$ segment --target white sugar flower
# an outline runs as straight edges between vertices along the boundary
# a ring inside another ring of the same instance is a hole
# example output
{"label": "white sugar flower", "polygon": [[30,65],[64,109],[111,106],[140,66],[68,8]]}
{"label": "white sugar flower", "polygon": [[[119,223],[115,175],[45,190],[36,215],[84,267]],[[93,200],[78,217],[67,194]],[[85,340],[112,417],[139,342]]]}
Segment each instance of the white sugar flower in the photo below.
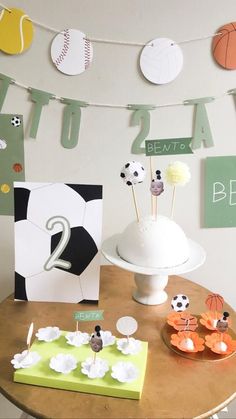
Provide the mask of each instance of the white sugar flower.
{"label": "white sugar flower", "polygon": [[58,327],[52,327],[48,326],[50,327],[40,328],[36,334],[36,338],[37,337],[39,341],[51,342],[59,338],[61,334],[61,333]]}
{"label": "white sugar flower", "polygon": [[61,373],[66,374],[70,373],[72,370],[76,369],[77,365],[77,361],[75,357],[69,354],[59,354],[50,359],[50,365],[49,363],[50,368],[56,371]]}
{"label": "white sugar flower", "polygon": [[25,368],[29,368],[34,365],[36,365],[41,358],[41,356],[36,352],[30,352],[27,350],[25,350],[21,353],[15,354],[13,359],[11,361],[11,365],[12,363],[15,369]]}
{"label": "white sugar flower", "polygon": [[129,362],[119,362],[112,366],[112,371],[111,376],[118,381],[123,383],[127,382],[131,382],[137,379],[139,372],[137,368],[133,363]]}

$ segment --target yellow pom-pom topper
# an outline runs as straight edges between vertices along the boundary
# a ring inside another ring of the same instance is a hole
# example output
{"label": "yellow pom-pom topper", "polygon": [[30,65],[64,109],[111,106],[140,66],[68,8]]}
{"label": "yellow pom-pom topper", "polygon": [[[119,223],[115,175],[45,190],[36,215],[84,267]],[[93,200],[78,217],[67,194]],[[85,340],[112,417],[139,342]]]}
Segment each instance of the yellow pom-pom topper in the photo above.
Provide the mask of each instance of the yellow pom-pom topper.
{"label": "yellow pom-pom topper", "polygon": [[178,185],[183,186],[187,183],[188,183],[191,177],[191,174],[189,168],[186,164],[182,162],[176,161],[176,162],[169,164],[169,165],[166,170],[165,177],[166,177],[166,181],[172,186],[176,186]]}
{"label": "yellow pom-pom topper", "polygon": [[191,177],[191,174],[189,168],[186,164],[182,162],[176,161],[176,162],[169,164],[169,165],[166,170],[165,175],[167,183],[174,187],[173,190],[172,200],[171,211],[171,218],[173,218],[176,190],[176,186],[183,186],[187,183],[188,183]]}
{"label": "yellow pom-pom topper", "polygon": [[6,53],[11,54],[20,54],[30,47],[33,39],[33,25],[26,13],[20,9],[12,8],[5,10],[3,9],[0,14],[0,50]]}

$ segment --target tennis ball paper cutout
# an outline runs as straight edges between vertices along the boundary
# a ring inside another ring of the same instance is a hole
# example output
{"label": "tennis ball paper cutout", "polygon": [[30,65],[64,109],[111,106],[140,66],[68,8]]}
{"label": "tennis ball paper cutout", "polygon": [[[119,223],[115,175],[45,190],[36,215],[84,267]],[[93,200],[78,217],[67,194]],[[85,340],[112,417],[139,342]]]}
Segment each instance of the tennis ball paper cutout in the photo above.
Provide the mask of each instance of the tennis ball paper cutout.
{"label": "tennis ball paper cutout", "polygon": [[89,66],[92,61],[93,57],[93,50],[91,42],[87,39],[85,34],[79,30],[73,29],[66,29],[61,32],[57,34],[53,40],[51,47],[51,57],[53,62],[58,70],[65,74],[70,75],[76,75],[80,74],[86,70]]}
{"label": "tennis ball paper cutout", "polygon": [[0,50],[8,54],[20,54],[29,48],[31,44],[33,39],[34,31],[33,25],[28,16],[25,12],[19,9],[13,8],[9,11],[3,9],[0,14]]}
{"label": "tennis ball paper cutout", "polygon": [[149,42],[143,49],[141,53],[140,60],[140,67],[143,74],[146,79],[155,84],[165,84],[170,82],[174,80],[178,75],[182,69],[183,65],[183,56],[181,48],[173,41],[167,38],[158,38]]}
{"label": "tennis ball paper cutout", "polygon": [[232,22],[223,26],[216,32],[221,34],[220,35],[216,35],[213,39],[212,45],[212,49],[214,58],[218,64],[227,69],[231,70],[236,69],[236,22]]}

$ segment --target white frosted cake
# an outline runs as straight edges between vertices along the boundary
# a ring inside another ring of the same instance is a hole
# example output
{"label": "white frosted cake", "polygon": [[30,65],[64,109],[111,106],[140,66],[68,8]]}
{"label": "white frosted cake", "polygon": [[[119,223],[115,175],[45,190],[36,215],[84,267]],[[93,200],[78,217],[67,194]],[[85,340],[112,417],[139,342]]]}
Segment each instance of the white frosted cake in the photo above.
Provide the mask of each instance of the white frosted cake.
{"label": "white frosted cake", "polygon": [[118,253],[122,259],[135,265],[146,267],[161,268],[171,268],[185,263],[189,257],[189,247],[188,240],[184,232],[180,226],[170,218],[164,216],[158,215],[155,221],[152,216],[141,219],[139,222],[135,221],[128,225],[125,230],[120,236],[117,246]]}

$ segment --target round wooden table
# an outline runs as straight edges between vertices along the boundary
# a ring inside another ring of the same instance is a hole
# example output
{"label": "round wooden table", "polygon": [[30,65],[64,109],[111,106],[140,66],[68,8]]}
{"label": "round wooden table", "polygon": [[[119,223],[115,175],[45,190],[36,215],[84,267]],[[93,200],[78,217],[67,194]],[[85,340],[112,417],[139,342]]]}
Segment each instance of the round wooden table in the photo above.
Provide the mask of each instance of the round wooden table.
{"label": "round wooden table", "polygon": [[[168,348],[163,341],[160,333],[170,309],[170,297],[176,294],[185,293],[190,297],[191,312],[198,314],[205,310],[204,302],[209,290],[181,277],[175,276],[170,277],[167,292],[169,297],[167,302],[159,306],[145,306],[134,301],[131,297],[134,287],[133,274],[112,266],[102,266],[101,271],[101,286],[99,308],[104,310],[103,328],[117,334],[115,327],[117,319],[124,315],[130,315],[138,319],[139,327],[135,337],[149,342],[149,348],[147,368],[142,397],[139,401],[126,399],[122,399],[20,384],[13,382],[13,368],[10,362],[14,354],[25,349],[25,341],[29,325],[33,320],[36,329],[50,325],[56,325],[64,330],[71,330],[73,326],[73,312],[80,309],[95,309],[93,305],[79,306],[75,304],[58,303],[14,302],[12,295],[0,304],[0,332],[1,336],[0,355],[0,390],[11,402],[24,411],[38,418],[133,418],[202,418],[207,417],[220,410],[236,397],[236,355],[218,362],[206,362],[190,360],[180,356]],[[236,316],[231,307],[226,304],[224,309],[230,312],[234,328]],[[88,331],[88,324],[84,322],[80,329]],[[89,325],[92,331],[93,324]]]}

